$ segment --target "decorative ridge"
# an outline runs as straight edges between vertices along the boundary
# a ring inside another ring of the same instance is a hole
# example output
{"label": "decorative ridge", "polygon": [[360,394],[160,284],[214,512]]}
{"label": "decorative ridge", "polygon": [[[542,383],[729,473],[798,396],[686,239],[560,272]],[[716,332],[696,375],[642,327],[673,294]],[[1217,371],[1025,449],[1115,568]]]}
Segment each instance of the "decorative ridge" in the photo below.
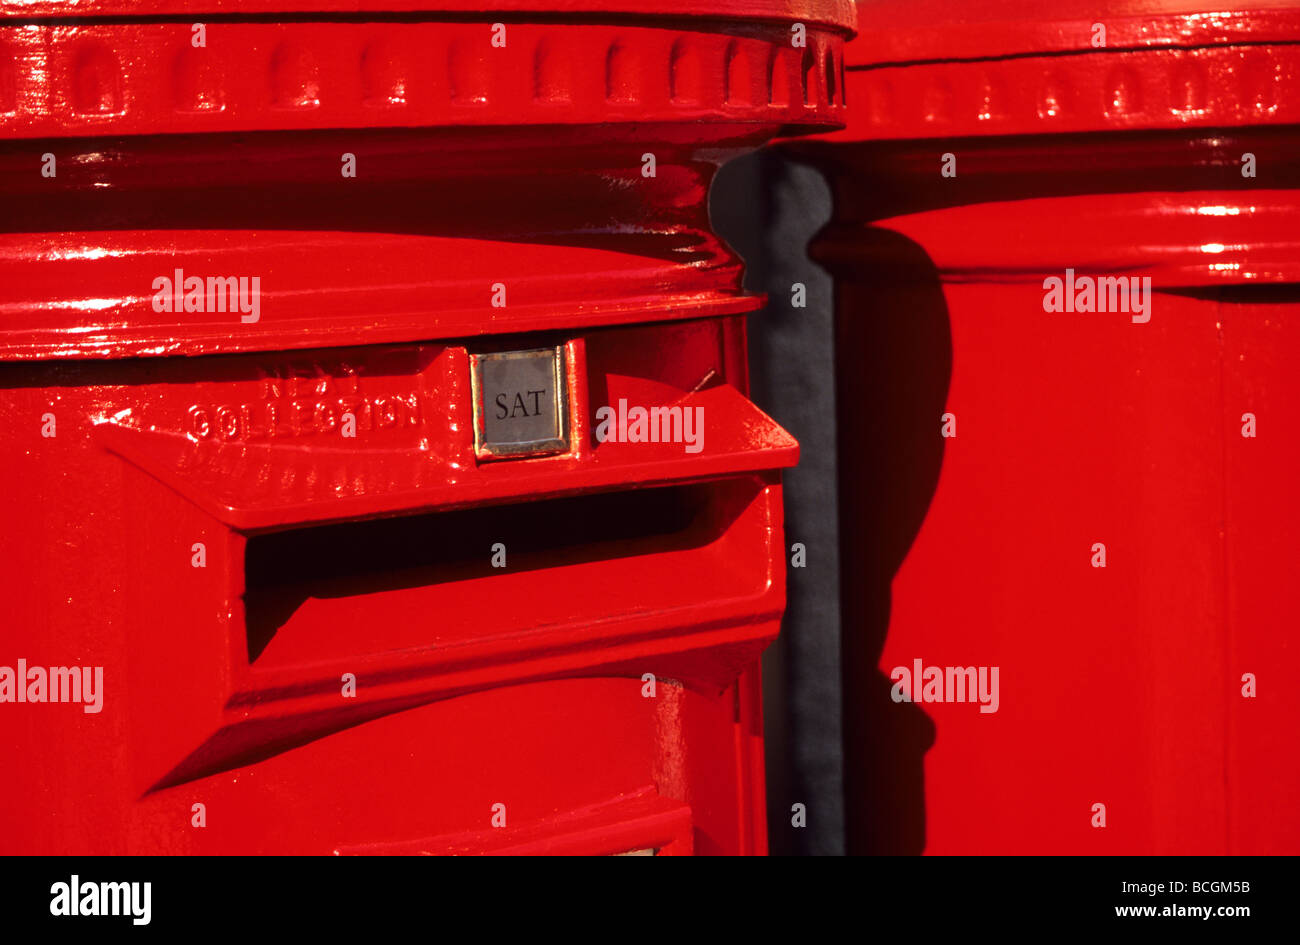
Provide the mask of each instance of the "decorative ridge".
{"label": "decorative ridge", "polygon": [[490,22],[279,23],[217,22],[206,24],[201,49],[189,23],[0,26],[0,138],[22,138],[344,128],[667,122],[719,122],[834,126],[843,123],[843,31],[809,26],[804,47],[795,47],[785,26],[749,27],[743,35],[685,29],[587,24],[521,23],[506,26],[504,47],[494,46]]}
{"label": "decorative ridge", "polygon": [[957,137],[1284,124],[1300,121],[1300,46],[1282,44],[1225,46],[1199,49],[1154,48],[1104,54],[940,63],[850,71],[854,101],[846,137],[857,139],[952,138]]}

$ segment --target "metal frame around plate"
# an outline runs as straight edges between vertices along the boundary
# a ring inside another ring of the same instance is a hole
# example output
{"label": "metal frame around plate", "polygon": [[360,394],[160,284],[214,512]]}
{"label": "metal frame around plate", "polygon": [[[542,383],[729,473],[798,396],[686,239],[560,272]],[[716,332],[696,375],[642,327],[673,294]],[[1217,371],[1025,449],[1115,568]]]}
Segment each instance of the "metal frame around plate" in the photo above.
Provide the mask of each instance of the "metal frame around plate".
{"label": "metal frame around plate", "polygon": [[[565,364],[565,345],[560,345],[495,352],[469,352],[471,368],[471,385],[475,454],[478,459],[502,459],[563,453],[569,450],[568,394]],[[546,439],[502,444],[486,444],[483,411],[483,395],[482,363],[486,360],[503,360],[535,356],[546,352],[553,356],[555,404],[559,437]]]}

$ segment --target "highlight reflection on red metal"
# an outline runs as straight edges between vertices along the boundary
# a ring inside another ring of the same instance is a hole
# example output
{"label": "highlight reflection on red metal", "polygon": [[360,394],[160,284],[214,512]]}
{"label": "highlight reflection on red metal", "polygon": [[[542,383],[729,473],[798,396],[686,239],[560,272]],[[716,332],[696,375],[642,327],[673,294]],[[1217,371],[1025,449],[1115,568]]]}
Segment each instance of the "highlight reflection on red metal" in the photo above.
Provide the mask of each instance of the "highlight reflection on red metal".
{"label": "highlight reflection on red metal", "polygon": [[[203,49],[192,45],[193,4],[104,1],[8,7],[0,21],[0,379],[0,441],[10,609],[0,666],[104,667],[103,711],[62,704],[0,705],[0,740],[13,757],[0,806],[5,852],[150,853],[418,852],[763,853],[765,842],[757,655],[776,633],[785,598],[779,469],[796,462],[797,444],[748,400],[743,317],[762,301],[739,290],[740,261],[709,232],[705,197],[717,161],[779,133],[836,127],[843,109],[839,58],[853,15],[845,2],[694,4],[667,17],[637,4],[557,3],[546,18],[504,1],[471,18],[448,3],[243,2],[214,5]],[[561,345],[571,406],[571,449],[559,455],[481,463],[474,456],[469,353]],[[674,443],[597,442],[595,409],[620,401],[704,408],[708,430],[698,453]],[[258,277],[257,317],[155,304],[158,278]],[[790,46],[793,21],[807,26],[807,48]],[[506,46],[490,44],[496,19],[505,20]],[[362,23],[327,16],[360,9]]]}
{"label": "highlight reflection on red metal", "polygon": [[[848,48],[849,131],[788,148],[826,169],[835,194],[835,218],[811,250],[836,276],[844,587],[847,784],[850,851],[957,853],[1294,853],[1300,846],[1300,763],[1289,746],[1300,712],[1291,617],[1300,601],[1291,572],[1300,511],[1291,483],[1300,455],[1286,423],[1300,392],[1292,360],[1300,345],[1300,251],[1293,224],[1300,212],[1300,138],[1297,134],[1300,10],[1232,4],[1226,12],[1194,12],[1177,3],[985,3],[954,12],[948,3],[862,3],[862,37]],[[992,714],[971,703],[894,703],[889,672],[916,659],[933,666],[1000,666],[1000,707]],[[1146,324],[1125,312],[1045,312],[1045,280],[1069,271],[1088,276],[1150,277],[1154,292]],[[1244,673],[1257,678],[1257,697],[1243,698]],[[955,437],[941,437],[942,414],[955,416]],[[1094,567],[1096,542],[1106,545],[1106,567]],[[1092,45],[1097,22],[1105,26],[1106,48]]]}

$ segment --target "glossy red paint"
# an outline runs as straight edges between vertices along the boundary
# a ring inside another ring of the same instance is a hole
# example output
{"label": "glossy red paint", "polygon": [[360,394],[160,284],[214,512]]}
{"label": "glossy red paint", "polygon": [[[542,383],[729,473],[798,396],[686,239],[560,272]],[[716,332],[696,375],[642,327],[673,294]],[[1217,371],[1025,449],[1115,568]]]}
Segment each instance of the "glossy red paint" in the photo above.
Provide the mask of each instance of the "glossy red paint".
{"label": "glossy red paint", "polygon": [[[766,850],[757,656],[777,632],[785,595],[779,470],[797,461],[797,444],[748,400],[743,316],[763,301],[739,289],[740,261],[708,230],[706,191],[719,160],[782,132],[833,128],[843,110],[840,89],[827,86],[853,22],[843,3],[702,4],[667,17],[624,3],[611,18],[582,3],[558,3],[542,14],[505,2],[472,12],[440,3],[211,3],[206,48],[190,47],[192,4],[105,2],[7,5],[0,23],[0,231],[0,431],[9,612],[0,666],[104,667],[102,712],[65,704],[0,704],[0,739],[12,760],[0,791],[0,851],[28,853],[761,853]],[[558,455],[480,463],[474,453],[469,353],[562,345],[570,400],[571,449]],[[706,434],[698,453],[675,443],[598,442],[595,410],[618,402],[703,408]],[[156,278],[259,276],[259,312],[158,311]],[[809,51],[789,49],[790,21],[807,22]],[[509,24],[506,48],[489,45],[496,12]],[[356,437],[341,436],[344,413],[356,419]]]}
{"label": "glossy red paint", "polygon": [[1118,0],[1039,3],[1032,0],[999,0],[953,8],[939,0],[912,2],[863,2],[867,27],[846,52],[845,66],[852,84],[849,135],[855,139],[944,138],[1160,128],[1218,128],[1242,125],[1296,123],[1300,104],[1294,40],[1300,33],[1300,10],[1289,0],[1221,4],[1213,8],[1180,0]]}
{"label": "glossy red paint", "polygon": [[[978,12],[941,16],[934,3],[863,3],[863,37],[848,50],[849,131],[788,149],[825,169],[835,194],[834,220],[810,250],[836,276],[844,593],[846,777],[852,852],[1157,854],[1294,853],[1300,848],[1300,764],[1287,745],[1300,717],[1291,616],[1299,604],[1290,538],[1300,526],[1300,506],[1289,483],[1300,456],[1285,424],[1300,393],[1293,364],[1300,304],[1300,135],[1294,130],[1300,13],[1293,6],[1231,5],[1228,12],[1198,12],[1184,4],[980,4]],[[891,670],[923,665],[1000,667],[1000,708],[987,714],[972,702],[894,703]],[[1151,278],[1150,321],[1135,323],[1131,312],[1045,312],[1046,278],[1081,275]],[[1107,49],[1090,47],[1093,22],[1107,26]],[[956,437],[942,438],[941,414],[954,414]],[[1243,698],[1245,673],[1257,677],[1258,697]],[[1257,177],[1242,176],[1244,154],[1255,155]],[[1106,827],[1094,826],[1094,804],[1106,805]],[[945,153],[954,156],[956,176],[941,176]],[[1106,567],[1094,567],[1095,543],[1105,544]],[[1243,437],[1247,413],[1255,416],[1257,437]]]}
{"label": "glossy red paint", "polygon": [[681,0],[669,11],[652,7],[643,0],[552,0],[543,4],[535,0],[480,0],[471,11],[459,0],[10,0],[0,15],[16,19],[100,17],[189,17],[196,13],[226,18],[310,12],[324,17],[364,19],[395,18],[410,14],[441,13],[448,19],[480,19],[491,24],[492,19],[475,14],[501,13],[507,23],[530,17],[576,25],[595,18],[629,17],[662,22],[675,15],[679,24],[694,18],[726,19],[734,27],[749,20],[783,23],[803,22],[831,26],[843,33],[855,24],[854,0]]}

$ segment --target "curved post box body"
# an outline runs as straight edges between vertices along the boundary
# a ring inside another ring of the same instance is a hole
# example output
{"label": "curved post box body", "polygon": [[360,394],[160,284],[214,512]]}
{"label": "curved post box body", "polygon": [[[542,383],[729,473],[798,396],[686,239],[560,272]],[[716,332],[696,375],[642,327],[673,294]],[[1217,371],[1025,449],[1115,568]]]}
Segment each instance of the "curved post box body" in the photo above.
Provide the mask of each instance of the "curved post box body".
{"label": "curved post box body", "polygon": [[747,398],[744,319],[762,300],[739,289],[740,261],[710,231],[705,197],[718,162],[781,131],[834,128],[844,108],[837,76],[853,10],[841,2],[693,4],[669,15],[636,3],[486,4],[471,11],[444,2],[184,3],[109,1],[79,4],[29,3],[0,17],[0,442],[8,615],[0,658],[0,738],[10,759],[0,809],[0,851],[30,853],[764,853],[759,653],[776,634],[784,602],[780,469],[796,462],[798,445]]}
{"label": "curved post box body", "polygon": [[1300,213],[1300,65],[1295,46],[1300,10],[1263,4],[1210,13],[1179,3],[1040,4],[997,2],[955,15],[947,4],[882,2],[859,6],[861,36],[847,51],[848,130],[787,148],[824,169],[835,194],[834,219],[810,250],[836,277],[844,594],[846,775],[850,849],[862,852],[1198,854],[1295,852],[1300,834],[1293,798],[1300,781],[1291,735],[1300,714],[1291,616],[1299,603],[1290,550],[1300,511],[1291,483],[1299,456],[1287,422],[1300,393],[1292,360],[1300,348],[1300,257],[1294,224]]}

